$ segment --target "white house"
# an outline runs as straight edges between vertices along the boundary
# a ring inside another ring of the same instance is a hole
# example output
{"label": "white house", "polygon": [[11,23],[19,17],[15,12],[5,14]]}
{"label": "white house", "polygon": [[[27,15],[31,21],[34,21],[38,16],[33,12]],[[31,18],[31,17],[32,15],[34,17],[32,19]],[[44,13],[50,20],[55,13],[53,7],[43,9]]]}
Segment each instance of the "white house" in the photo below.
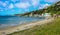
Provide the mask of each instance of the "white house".
{"label": "white house", "polygon": [[50,13],[45,13],[41,15],[44,16],[46,18],[51,18],[51,17]]}

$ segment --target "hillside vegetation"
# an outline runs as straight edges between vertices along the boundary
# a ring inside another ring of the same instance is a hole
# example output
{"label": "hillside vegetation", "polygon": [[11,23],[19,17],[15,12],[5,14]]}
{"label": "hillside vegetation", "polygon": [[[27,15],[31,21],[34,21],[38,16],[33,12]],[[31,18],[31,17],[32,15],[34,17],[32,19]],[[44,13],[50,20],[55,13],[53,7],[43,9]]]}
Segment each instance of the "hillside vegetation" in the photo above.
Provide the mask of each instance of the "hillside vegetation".
{"label": "hillside vegetation", "polygon": [[29,16],[32,12],[33,16],[35,14],[39,14],[40,15],[44,13],[48,13],[55,14],[60,14],[60,1],[48,7],[43,9],[37,10],[30,12],[22,14],[17,14],[15,15],[19,16],[17,15],[22,16],[28,15]]}

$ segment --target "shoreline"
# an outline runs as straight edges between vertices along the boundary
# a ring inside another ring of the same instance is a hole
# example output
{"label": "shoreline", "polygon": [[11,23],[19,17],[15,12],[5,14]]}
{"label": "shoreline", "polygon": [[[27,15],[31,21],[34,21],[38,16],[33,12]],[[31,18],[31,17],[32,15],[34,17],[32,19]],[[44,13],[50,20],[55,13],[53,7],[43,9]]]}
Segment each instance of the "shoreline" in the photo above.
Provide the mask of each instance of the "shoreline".
{"label": "shoreline", "polygon": [[0,35],[2,35],[5,34],[3,35],[9,34],[15,32],[21,31],[27,29],[28,29],[37,25],[40,25],[51,22],[55,19],[53,18],[49,18],[51,19],[46,19],[39,21],[32,22],[23,24],[24,25],[20,25],[12,27],[7,28],[3,30],[0,30]]}
{"label": "shoreline", "polygon": [[8,26],[4,28],[0,28],[0,31],[2,29],[3,30],[7,28],[15,27],[24,25],[32,23],[39,21],[45,20],[46,19],[42,19],[40,20],[36,20],[29,22],[24,22],[20,24],[13,26]]}

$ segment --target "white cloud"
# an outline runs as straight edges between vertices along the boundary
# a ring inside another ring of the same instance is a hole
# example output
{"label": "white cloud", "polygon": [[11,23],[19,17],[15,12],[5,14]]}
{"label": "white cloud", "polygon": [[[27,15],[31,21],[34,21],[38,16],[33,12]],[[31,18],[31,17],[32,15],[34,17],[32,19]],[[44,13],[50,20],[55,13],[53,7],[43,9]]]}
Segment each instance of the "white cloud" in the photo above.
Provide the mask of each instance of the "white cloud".
{"label": "white cloud", "polygon": [[44,4],[40,6],[39,9],[47,8],[47,7],[51,5],[49,4]]}
{"label": "white cloud", "polygon": [[37,5],[39,4],[39,0],[32,0],[32,5],[36,6]]}
{"label": "white cloud", "polygon": [[5,8],[7,4],[5,3],[2,4]]}
{"label": "white cloud", "polygon": [[0,6],[1,4],[4,8],[7,4],[4,2],[0,1]]}
{"label": "white cloud", "polygon": [[21,3],[16,3],[15,6],[19,8],[28,8],[30,6],[29,2],[19,2]]}
{"label": "white cloud", "polygon": [[14,8],[14,5],[12,3],[7,7],[10,9]]}
{"label": "white cloud", "polygon": [[40,6],[39,9],[43,9],[44,8]]}
{"label": "white cloud", "polygon": [[47,2],[55,2],[60,1],[60,0],[44,0]]}
{"label": "white cloud", "polygon": [[51,6],[48,4],[43,5],[46,7],[47,6]]}
{"label": "white cloud", "polygon": [[4,2],[0,1],[0,5],[4,7],[6,7],[9,2],[7,1]]}
{"label": "white cloud", "polygon": [[48,4],[44,4],[43,7],[44,8],[46,8],[51,5]]}

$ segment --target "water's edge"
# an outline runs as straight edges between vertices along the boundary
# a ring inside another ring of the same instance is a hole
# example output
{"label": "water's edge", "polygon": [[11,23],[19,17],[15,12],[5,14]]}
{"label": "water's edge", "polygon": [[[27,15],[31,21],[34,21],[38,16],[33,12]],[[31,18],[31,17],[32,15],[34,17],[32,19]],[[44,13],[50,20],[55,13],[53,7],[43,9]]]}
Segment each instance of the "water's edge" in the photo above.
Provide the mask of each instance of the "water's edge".
{"label": "water's edge", "polygon": [[3,28],[10,27],[8,26],[13,26],[22,25],[23,24],[32,22],[45,19],[43,16],[43,18],[41,17],[37,18],[31,17],[19,17],[13,16],[15,17],[0,17],[0,29]]}

